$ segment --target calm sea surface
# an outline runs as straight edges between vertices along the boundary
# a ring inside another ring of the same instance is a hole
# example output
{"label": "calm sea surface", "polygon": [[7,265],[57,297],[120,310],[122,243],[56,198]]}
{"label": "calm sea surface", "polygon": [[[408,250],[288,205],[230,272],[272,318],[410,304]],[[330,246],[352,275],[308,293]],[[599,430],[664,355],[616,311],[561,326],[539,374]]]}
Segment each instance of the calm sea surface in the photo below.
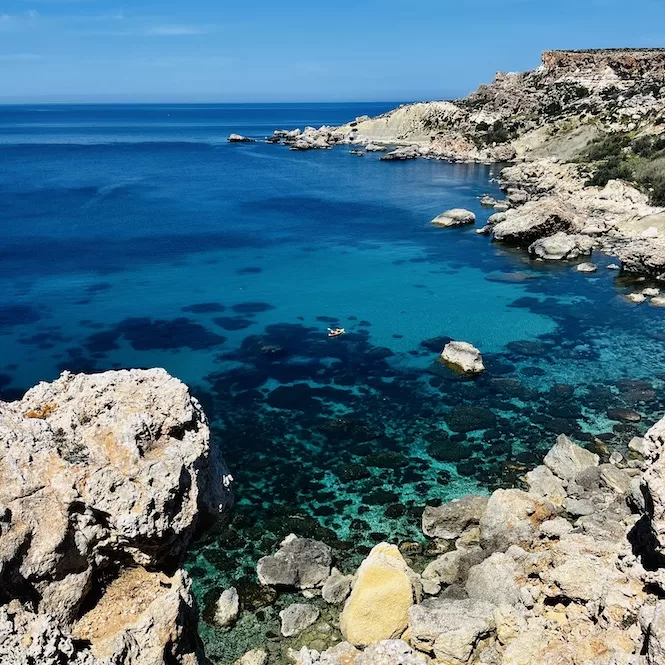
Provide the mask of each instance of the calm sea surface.
{"label": "calm sea surface", "polygon": [[[278,612],[292,597],[273,598],[256,584],[255,561],[291,532],[323,539],[334,547],[340,568],[350,570],[375,542],[419,539],[419,517],[424,505],[517,482],[563,431],[603,452],[626,451],[627,442],[665,412],[665,311],[628,304],[621,296],[636,285],[619,282],[606,257],[594,257],[601,269],[590,277],[565,266],[537,265],[469,229],[433,229],[428,220],[449,207],[475,210],[481,225],[491,212],[480,207],[478,197],[485,192],[499,196],[490,167],[427,161],[383,164],[376,153],[359,158],[344,148],[300,153],[264,143],[226,144],[231,131],[261,139],[276,129],[341,123],[360,115],[386,112],[392,104],[338,104],[330,105],[266,105],[0,106],[0,396],[12,400],[39,380],[52,380],[64,369],[89,372],[122,367],[162,366],[189,384],[210,416],[215,436],[236,479],[237,505],[229,520],[200,537],[187,562],[203,612],[202,631],[212,660],[225,664],[278,632]],[[485,354],[489,371],[476,381],[459,380],[435,360],[448,337],[473,342]],[[239,588],[245,612],[234,630],[222,631],[209,623],[219,591],[232,583]],[[617,406],[638,411],[643,421],[629,424],[611,420],[606,413]],[[328,325],[343,325],[349,334],[332,341],[325,336]]]}

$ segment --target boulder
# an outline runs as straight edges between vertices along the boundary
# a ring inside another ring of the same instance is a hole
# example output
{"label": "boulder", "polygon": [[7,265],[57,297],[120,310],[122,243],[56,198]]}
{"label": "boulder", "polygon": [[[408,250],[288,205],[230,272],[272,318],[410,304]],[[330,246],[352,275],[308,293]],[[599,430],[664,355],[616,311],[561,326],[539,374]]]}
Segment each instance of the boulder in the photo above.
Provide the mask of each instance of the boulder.
{"label": "boulder", "polygon": [[292,534],[281,543],[280,548],[275,555],[262,557],[257,563],[257,574],[262,585],[270,586],[303,589],[322,587],[330,575],[332,560],[332,552],[330,547],[321,542],[306,538],[299,538]]}
{"label": "boulder", "polygon": [[646,296],[641,293],[630,293],[625,296],[627,300],[635,304],[643,304],[646,300]]}
{"label": "boulder", "polygon": [[599,465],[599,456],[573,443],[563,434],[557,438],[557,442],[549,451],[544,459],[544,464],[557,476],[566,482],[572,481],[582,471],[590,467]]}
{"label": "boulder", "polygon": [[595,273],[597,270],[597,266],[594,264],[589,262],[585,262],[577,265],[576,270],[581,273]]}
{"label": "boulder", "polygon": [[469,374],[477,374],[482,373],[485,369],[481,353],[478,349],[469,343],[458,341],[451,341],[445,345],[440,358],[447,364],[459,371]]}
{"label": "boulder", "polygon": [[642,477],[641,489],[646,501],[646,505],[649,509],[645,516],[649,521],[650,529],[653,535],[653,548],[660,557],[665,557],[665,417],[648,430],[644,438],[644,454],[646,465],[646,470]]}
{"label": "boulder", "polygon": [[476,495],[468,495],[463,498],[444,503],[440,506],[427,506],[424,511],[422,519],[422,530],[427,537],[445,540],[454,540],[461,536],[469,527],[478,526],[481,517],[488,503],[488,497]]}
{"label": "boulder", "polygon": [[422,574],[422,579],[440,586],[438,587],[462,584],[466,579],[470,568],[482,562],[488,554],[480,548],[476,547],[461,548],[455,549],[440,556],[436,559],[428,564]]}
{"label": "boulder", "polygon": [[385,146],[372,143],[370,143],[365,146],[365,150],[368,152],[386,152],[387,148]]}
{"label": "boulder", "polygon": [[340,617],[340,629],[344,638],[355,646],[366,646],[382,640],[397,638],[406,630],[408,622],[408,611],[417,598],[417,591],[414,587],[414,575],[407,565],[397,547],[383,542],[374,547],[357,571],[352,590]]}
{"label": "boulder", "polygon": [[566,497],[566,492],[560,479],[553,474],[548,467],[541,465],[526,474],[526,481],[529,487],[530,494],[531,493],[547,499],[555,505],[560,506]]}
{"label": "boulder", "polygon": [[560,231],[568,231],[573,227],[575,220],[575,214],[567,205],[560,201],[548,198],[529,202],[517,209],[514,209],[507,213],[507,218],[494,227],[494,235],[495,239],[502,242],[521,245],[530,244],[541,238],[551,236]]}
{"label": "boulder", "polygon": [[239,614],[239,596],[237,591],[233,586],[223,592],[218,600],[215,615],[215,623],[222,627],[226,627],[232,625],[236,620]]}
{"label": "boulder", "polygon": [[505,554],[501,553],[496,553],[469,570],[468,577],[465,588],[469,598],[488,602],[497,605],[507,605],[514,606],[522,603],[520,590],[526,581],[526,577],[514,560]]}
{"label": "boulder", "polygon": [[651,238],[647,239],[637,239],[630,242],[617,250],[617,255],[621,261],[621,269],[626,272],[658,276],[665,272],[665,239],[661,238]]}
{"label": "boulder", "polygon": [[525,203],[529,200],[529,195],[526,191],[519,189],[509,189],[507,195],[507,199],[510,204],[514,206],[521,205]]}
{"label": "boulder", "polygon": [[576,234],[568,234],[563,232],[559,232],[554,235],[538,239],[528,247],[529,255],[545,260],[571,260],[576,259],[583,255],[588,255],[592,253],[594,241],[586,235]]}
{"label": "boulder", "polygon": [[434,225],[439,226],[450,227],[468,225],[474,224],[476,220],[476,216],[473,212],[463,209],[449,209],[435,218],[430,222]]}
{"label": "boulder", "polygon": [[626,495],[631,491],[632,478],[623,470],[611,464],[604,464],[600,466],[600,478],[601,482],[604,486],[618,494]]}
{"label": "boulder", "polygon": [[505,551],[512,545],[529,546],[532,542],[540,524],[555,515],[555,508],[550,502],[535,495],[511,488],[510,490],[497,490],[491,495],[484,513],[480,521],[481,536],[480,543],[483,548],[490,551]]}
{"label": "boulder", "polygon": [[227,140],[227,141],[231,143],[245,143],[254,142],[254,139],[249,138],[235,133],[231,133]]}
{"label": "boulder", "polygon": [[331,604],[340,604],[346,600],[350,592],[353,578],[342,574],[337,568],[333,568],[329,577],[323,586],[322,591],[322,596],[325,601]]}
{"label": "boulder", "polygon": [[311,605],[299,603],[293,603],[279,613],[281,624],[281,634],[285,637],[293,637],[298,635],[307,628],[315,623],[318,619],[320,615],[319,609]]}
{"label": "boulder", "polygon": [[401,161],[415,159],[421,156],[421,153],[419,147],[414,145],[415,146],[404,146],[387,153],[380,158],[381,161]]}
{"label": "boulder", "polygon": [[[230,477],[222,462],[211,449],[209,426],[198,402],[189,393],[185,385],[162,370],[125,370],[88,376],[65,373],[53,383],[40,383],[19,401],[0,404],[0,506],[6,506],[0,530],[0,603],[11,597],[24,599],[27,590],[37,614],[27,614],[23,627],[14,626],[18,633],[48,624],[55,645],[57,631],[77,630],[81,638],[68,653],[51,652],[54,659],[75,663],[78,654],[103,653],[110,659],[120,659],[128,643],[137,642],[142,663],[179,662],[189,653],[193,663],[199,660],[195,635],[196,615],[187,577],[181,570],[167,575],[162,571],[172,571],[190,540],[202,514],[212,517],[231,504]],[[34,642],[33,658],[19,645],[15,657],[44,662]]]}
{"label": "boulder", "polygon": [[438,661],[459,665],[470,662],[478,643],[493,634],[495,630],[494,612],[495,606],[487,602],[469,599],[465,600],[429,599],[418,605],[414,605],[409,612],[409,630],[411,644],[419,650],[434,656]]}

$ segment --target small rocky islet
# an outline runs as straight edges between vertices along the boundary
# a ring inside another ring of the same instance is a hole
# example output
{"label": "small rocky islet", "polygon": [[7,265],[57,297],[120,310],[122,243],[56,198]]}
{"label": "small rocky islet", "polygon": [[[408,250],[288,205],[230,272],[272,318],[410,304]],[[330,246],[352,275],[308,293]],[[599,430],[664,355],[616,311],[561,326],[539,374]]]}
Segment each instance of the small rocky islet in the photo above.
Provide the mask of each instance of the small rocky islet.
{"label": "small rocky islet", "polygon": [[[579,341],[594,330],[594,313],[571,307],[550,336],[509,343],[504,354],[483,354],[465,342],[443,337],[426,340],[411,354],[432,360],[424,372],[390,365],[391,349],[371,346],[363,320],[332,350],[315,328],[293,323],[274,324],[246,336],[239,348],[220,357],[242,366],[207,376],[207,385],[189,389],[161,369],[63,375],[0,407],[0,661],[10,663],[168,663],[309,664],[659,665],[665,661],[665,500],[663,375],[614,382],[538,383],[560,358],[603,361],[602,352]],[[300,151],[350,143],[389,162],[425,157],[516,163],[500,172],[506,201],[482,199],[494,212],[480,230],[498,242],[525,248],[535,264],[573,266],[593,282],[598,255],[618,256],[618,283],[626,290],[624,308],[616,310],[617,352],[631,354],[618,333],[634,305],[662,306],[659,279],[665,272],[658,181],[647,187],[637,175],[645,160],[658,158],[665,56],[658,50],[547,52],[536,72],[501,75],[465,100],[408,105],[376,119],[362,118],[340,128],[279,131],[268,140]],[[182,316],[172,320],[131,319],[90,337],[87,351],[96,356],[125,341],[137,350],[183,347],[198,350],[222,345],[226,338]],[[220,303],[197,303],[182,309],[188,314],[210,314],[219,328],[232,332],[253,326],[252,314],[270,309],[269,303],[250,302],[228,309]],[[466,228],[477,221],[471,212],[453,208],[436,217],[433,226]],[[526,296],[512,306],[546,312],[547,299]],[[654,330],[654,366],[660,365],[662,337]],[[523,274],[495,275],[496,280],[523,281]],[[252,143],[254,139],[232,134],[230,143]],[[624,182],[631,167],[636,180]]]}

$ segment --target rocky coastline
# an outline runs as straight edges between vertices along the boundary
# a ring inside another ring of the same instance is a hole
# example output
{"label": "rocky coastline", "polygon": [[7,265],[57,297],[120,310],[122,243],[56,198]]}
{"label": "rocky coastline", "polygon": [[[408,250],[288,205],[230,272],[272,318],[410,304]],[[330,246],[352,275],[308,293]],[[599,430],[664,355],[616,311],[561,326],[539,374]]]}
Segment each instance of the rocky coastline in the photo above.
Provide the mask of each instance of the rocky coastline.
{"label": "rocky coastline", "polygon": [[[608,141],[621,143],[619,154],[627,159],[638,153],[643,142],[660,142],[665,124],[665,98],[664,51],[656,48],[589,51],[548,51],[543,54],[541,67],[525,73],[498,73],[491,84],[482,85],[465,99],[407,104],[377,118],[359,117],[343,126],[275,131],[269,142],[286,144],[292,150],[324,149],[343,144],[371,151],[390,148],[380,159],[386,162],[422,158],[503,164],[498,180],[506,194],[505,201],[496,202],[497,213],[482,230],[499,242],[526,248],[536,260],[555,260],[557,252],[540,254],[532,243],[562,233],[573,237],[557,239],[572,248],[557,260],[574,260],[595,250],[618,258],[622,271],[657,278],[665,275],[665,210],[660,192],[662,180],[659,169],[662,152],[652,155],[653,174],[636,184],[627,170],[616,167],[617,154],[606,160],[592,154],[593,147]],[[605,173],[600,185],[591,184],[597,172]],[[581,240],[588,249],[575,251]]]}
{"label": "rocky coastline", "polygon": [[198,616],[187,575],[180,565],[184,551],[202,520],[213,519],[231,505],[230,477],[211,445],[207,418],[184,384],[160,369],[105,372],[95,375],[63,373],[58,380],[33,387],[19,402],[0,402],[0,661],[5,665],[41,665],[200,664],[207,663],[197,633]]}
{"label": "rocky coastline", "polygon": [[[525,474],[518,488],[496,490],[490,497],[473,495],[424,509],[421,532],[430,545],[378,543],[352,575],[341,573],[332,547],[314,539],[288,536],[274,553],[258,561],[257,582],[274,596],[287,593],[294,600],[280,612],[281,638],[242,655],[238,665],[290,662],[296,665],[427,665],[434,662],[450,665],[661,665],[665,650],[665,428],[665,418],[629,444],[626,453],[585,449],[561,434],[541,465]],[[3,443],[0,468],[0,659],[4,663],[159,664],[207,664],[197,633],[197,613],[187,574],[179,566],[183,551],[201,520],[217,516],[231,505],[230,475],[210,444],[206,417],[185,386],[162,370],[130,370],[88,376],[65,373],[52,384],[41,383],[18,402],[0,403],[0,438]],[[231,626],[245,610],[236,590],[229,587],[219,597],[214,620],[221,626]]]}

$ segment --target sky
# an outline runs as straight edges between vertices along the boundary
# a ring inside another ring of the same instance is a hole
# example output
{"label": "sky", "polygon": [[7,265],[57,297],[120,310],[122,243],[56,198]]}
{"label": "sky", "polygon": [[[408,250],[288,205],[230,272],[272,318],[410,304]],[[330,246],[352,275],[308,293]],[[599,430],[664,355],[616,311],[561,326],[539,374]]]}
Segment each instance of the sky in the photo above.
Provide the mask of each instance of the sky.
{"label": "sky", "polygon": [[124,3],[107,0],[0,0],[0,102],[169,102],[412,101],[422,99],[444,99],[459,96],[492,79],[496,71],[519,71],[537,67],[542,49],[665,46],[665,0],[497,0],[196,0],[134,0]]}

